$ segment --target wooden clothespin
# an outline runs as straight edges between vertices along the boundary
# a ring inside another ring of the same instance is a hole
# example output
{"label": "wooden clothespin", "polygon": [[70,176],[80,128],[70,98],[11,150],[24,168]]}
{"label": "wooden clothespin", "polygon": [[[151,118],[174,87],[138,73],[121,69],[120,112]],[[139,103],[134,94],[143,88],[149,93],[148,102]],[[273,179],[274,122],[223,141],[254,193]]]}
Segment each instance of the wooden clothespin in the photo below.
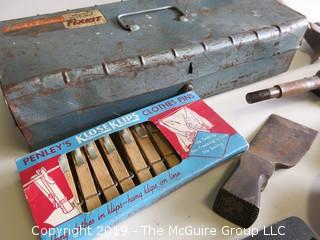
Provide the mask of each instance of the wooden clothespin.
{"label": "wooden clothespin", "polygon": [[162,158],[160,156],[152,142],[143,124],[138,124],[131,128],[132,133],[139,147],[148,163],[155,174],[158,175],[163,172],[167,170]]}
{"label": "wooden clothespin", "polygon": [[100,198],[95,185],[94,180],[92,176],[84,153],[81,148],[79,148],[71,152],[71,156],[74,164],[81,188],[88,212],[100,206],[101,204]]}
{"label": "wooden clothespin", "polygon": [[130,130],[131,129],[124,129],[119,132],[120,138],[120,140],[123,145],[125,152],[130,164],[138,178],[139,182],[142,183],[146,181],[151,178],[152,178],[152,175],[150,171],[150,167],[146,164],[145,160],[142,155],[136,142]]}
{"label": "wooden clothespin", "polygon": [[171,146],[170,144],[164,137],[157,127],[150,123],[145,123],[145,125],[154,143],[158,149],[161,155],[164,159],[166,163],[169,168],[173,167],[180,163],[180,160],[177,155],[175,151]]}
{"label": "wooden clothespin", "polygon": [[113,172],[123,192],[126,192],[135,187],[135,185],[132,179],[133,175],[129,173],[112,140],[109,135],[108,135],[98,140],[100,141],[99,142],[103,151],[103,152],[107,158]]}
{"label": "wooden clothespin", "polygon": [[84,151],[87,157],[95,175],[101,189],[104,194],[105,198],[109,201],[118,196],[119,196],[119,193],[117,189],[117,183],[114,182],[104,161],[94,141],[93,141],[88,144],[89,145],[84,146]]}
{"label": "wooden clothespin", "polygon": [[65,176],[72,193],[74,198],[73,203],[74,207],[75,207],[81,212],[82,212],[81,203],[79,199],[79,195],[78,195],[75,183],[70,167],[67,157],[65,154],[62,154],[59,159],[59,164]]}

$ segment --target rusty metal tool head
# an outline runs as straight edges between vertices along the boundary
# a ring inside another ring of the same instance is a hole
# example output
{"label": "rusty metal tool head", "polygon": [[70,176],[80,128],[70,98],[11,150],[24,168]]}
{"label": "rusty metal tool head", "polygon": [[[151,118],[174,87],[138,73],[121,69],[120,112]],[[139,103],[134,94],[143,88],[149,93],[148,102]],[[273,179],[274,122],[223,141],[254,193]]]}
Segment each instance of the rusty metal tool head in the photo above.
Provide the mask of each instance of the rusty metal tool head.
{"label": "rusty metal tool head", "polygon": [[314,240],[319,239],[316,235],[306,223],[301,219],[297,217],[290,217],[266,227],[262,230],[260,230],[258,234],[249,236],[242,240],[280,240],[278,239],[285,240]]}
{"label": "rusty metal tool head", "polygon": [[305,38],[314,52],[313,61],[316,61],[320,56],[320,23],[310,23],[307,32],[306,30]]}
{"label": "rusty metal tool head", "polygon": [[240,164],[234,173],[220,190],[213,207],[214,211],[228,220],[242,227],[246,228],[252,225],[258,216],[260,205],[260,195],[266,186],[269,178],[271,177],[275,169],[280,167],[285,168],[289,168],[295,166],[308,150],[317,135],[317,131],[311,129],[276,115],[271,115],[266,123],[252,141],[249,151],[243,154],[240,159]]}
{"label": "rusty metal tool head", "polygon": [[290,82],[288,82],[276,85],[274,87],[257,91],[251,92],[246,95],[246,98],[247,102],[251,104],[254,103],[270,99],[297,95],[310,91],[315,91],[316,94],[319,95],[320,89],[320,70],[315,76],[294,81]]}

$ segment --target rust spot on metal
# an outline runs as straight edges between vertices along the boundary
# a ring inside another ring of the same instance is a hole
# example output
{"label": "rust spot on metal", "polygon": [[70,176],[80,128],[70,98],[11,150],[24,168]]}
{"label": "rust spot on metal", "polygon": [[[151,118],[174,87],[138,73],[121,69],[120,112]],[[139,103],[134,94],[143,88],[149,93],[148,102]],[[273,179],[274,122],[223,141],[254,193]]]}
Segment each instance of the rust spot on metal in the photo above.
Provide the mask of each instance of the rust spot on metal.
{"label": "rust spot on metal", "polygon": [[205,16],[210,16],[212,13],[212,9],[205,7],[201,7],[198,11],[199,14]]}
{"label": "rust spot on metal", "polygon": [[27,128],[21,128],[21,131],[23,135],[28,143],[31,143],[33,138],[32,132],[26,127]]}
{"label": "rust spot on metal", "polygon": [[234,66],[234,63],[227,63],[223,65],[222,68],[224,69],[229,68]]}
{"label": "rust spot on metal", "polygon": [[8,60],[12,59],[16,56],[9,50],[5,52],[5,55],[4,59],[7,60]]}
{"label": "rust spot on metal", "polygon": [[116,44],[116,48],[121,51],[123,51],[124,47],[124,45],[122,41],[120,41]]}
{"label": "rust spot on metal", "polygon": [[211,32],[209,32],[207,36],[201,40],[204,41],[213,40],[213,33]]}

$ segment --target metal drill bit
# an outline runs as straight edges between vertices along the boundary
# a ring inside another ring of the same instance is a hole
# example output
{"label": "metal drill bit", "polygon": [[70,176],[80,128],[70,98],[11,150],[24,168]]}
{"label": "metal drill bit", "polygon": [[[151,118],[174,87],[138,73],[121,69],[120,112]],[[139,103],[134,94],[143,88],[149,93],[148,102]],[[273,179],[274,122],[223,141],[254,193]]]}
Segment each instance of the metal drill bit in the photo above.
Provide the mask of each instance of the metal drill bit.
{"label": "metal drill bit", "polygon": [[271,88],[261,90],[253,92],[247,93],[246,98],[247,102],[251,104],[254,103],[270,99],[298,95],[308,91],[319,90],[320,88],[320,70],[315,76],[294,81],[285,83],[279,84]]}

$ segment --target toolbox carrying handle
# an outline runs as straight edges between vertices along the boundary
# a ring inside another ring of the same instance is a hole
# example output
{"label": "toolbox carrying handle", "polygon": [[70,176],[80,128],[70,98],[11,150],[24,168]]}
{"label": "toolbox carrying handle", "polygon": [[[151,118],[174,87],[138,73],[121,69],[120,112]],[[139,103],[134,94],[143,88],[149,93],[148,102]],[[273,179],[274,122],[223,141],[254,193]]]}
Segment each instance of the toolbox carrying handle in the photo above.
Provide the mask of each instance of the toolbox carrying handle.
{"label": "toolbox carrying handle", "polygon": [[117,16],[117,20],[120,26],[124,29],[131,32],[140,30],[140,26],[136,24],[128,24],[124,22],[123,18],[130,16],[132,16],[146,13],[162,11],[163,10],[168,10],[170,9],[175,11],[179,13],[180,14],[179,21],[186,22],[188,21],[188,19],[184,11],[183,11],[179,8],[176,6],[165,6],[161,7],[150,9],[143,10],[134,12],[124,13]]}

